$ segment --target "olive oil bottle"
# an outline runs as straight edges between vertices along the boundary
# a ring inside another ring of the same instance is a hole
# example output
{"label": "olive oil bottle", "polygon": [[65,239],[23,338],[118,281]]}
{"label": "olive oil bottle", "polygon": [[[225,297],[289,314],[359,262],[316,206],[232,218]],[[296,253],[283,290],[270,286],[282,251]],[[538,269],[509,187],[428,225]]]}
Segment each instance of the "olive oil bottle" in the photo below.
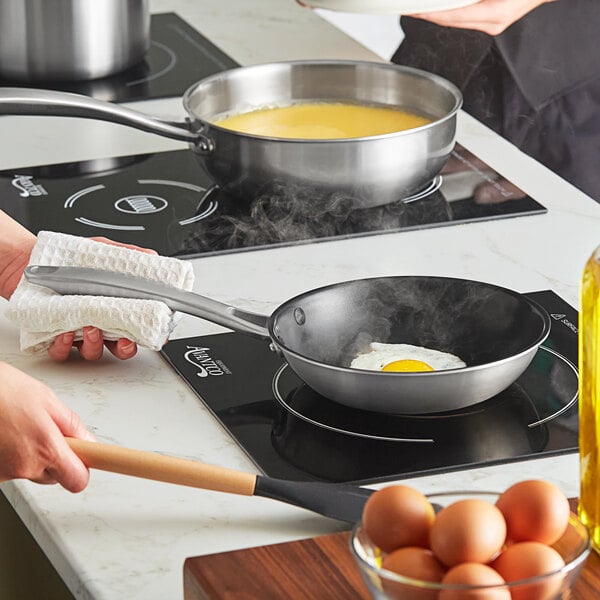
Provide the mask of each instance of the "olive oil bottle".
{"label": "olive oil bottle", "polygon": [[580,486],[579,516],[590,532],[594,549],[600,554],[600,246],[590,258],[585,267],[581,284],[581,305],[579,317],[579,422]]}

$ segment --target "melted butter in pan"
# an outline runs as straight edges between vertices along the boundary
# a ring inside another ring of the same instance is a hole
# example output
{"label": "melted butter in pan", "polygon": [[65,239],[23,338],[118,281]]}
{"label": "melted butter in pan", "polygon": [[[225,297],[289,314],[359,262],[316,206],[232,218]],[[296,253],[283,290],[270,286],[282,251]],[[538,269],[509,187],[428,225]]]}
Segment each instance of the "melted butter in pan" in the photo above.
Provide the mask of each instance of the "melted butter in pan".
{"label": "melted butter in pan", "polygon": [[393,133],[422,126],[432,121],[431,120],[405,110],[387,107],[339,103],[304,103],[289,106],[260,109],[227,117],[213,121],[215,125],[242,133],[267,137],[298,139],[338,139],[367,137]]}

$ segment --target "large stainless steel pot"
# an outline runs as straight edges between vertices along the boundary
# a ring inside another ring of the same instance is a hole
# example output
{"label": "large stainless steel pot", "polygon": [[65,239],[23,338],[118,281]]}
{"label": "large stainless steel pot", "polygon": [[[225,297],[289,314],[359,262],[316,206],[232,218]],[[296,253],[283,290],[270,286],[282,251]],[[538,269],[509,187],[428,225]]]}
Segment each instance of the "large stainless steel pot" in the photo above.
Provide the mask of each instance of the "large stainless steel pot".
{"label": "large stainless steel pot", "polygon": [[[39,90],[0,89],[0,114],[59,115],[92,118],[116,122],[189,143],[217,184],[237,196],[252,197],[274,183],[313,189],[318,193],[333,193],[348,197],[352,206],[369,207],[396,201],[416,192],[438,174],[454,147],[457,114],[462,102],[460,91],[448,81],[427,72],[390,64],[346,61],[298,61],[266,64],[229,70],[203,79],[187,90],[182,101],[190,119],[180,123],[167,122],[123,107],[72,94]],[[410,130],[365,138],[329,140],[281,139],[239,133],[211,124],[215,117],[275,105],[285,105],[308,101],[344,101],[381,104],[415,111],[434,119],[430,124]]]}
{"label": "large stainless steel pot", "polygon": [[119,72],[141,61],[149,48],[150,40],[150,18],[148,0],[0,0],[0,76],[6,79],[31,82],[44,81],[75,81],[95,79]]}
{"label": "large stainless steel pot", "polygon": [[[190,292],[184,292],[144,279],[107,271],[70,267],[33,266],[25,269],[28,281],[64,293],[153,299],[166,302],[172,309],[195,315],[236,330],[269,339],[298,376],[321,395],[354,408],[386,413],[421,414],[454,410],[489,399],[512,384],[526,369],[550,331],[550,316],[536,302],[511,290],[482,282],[442,277],[384,277],[344,282],[309,291],[287,301],[268,316],[248,312]],[[350,368],[349,364],[357,353],[367,351],[370,341],[411,344],[455,354],[467,364],[465,368],[409,373],[383,372]]]}

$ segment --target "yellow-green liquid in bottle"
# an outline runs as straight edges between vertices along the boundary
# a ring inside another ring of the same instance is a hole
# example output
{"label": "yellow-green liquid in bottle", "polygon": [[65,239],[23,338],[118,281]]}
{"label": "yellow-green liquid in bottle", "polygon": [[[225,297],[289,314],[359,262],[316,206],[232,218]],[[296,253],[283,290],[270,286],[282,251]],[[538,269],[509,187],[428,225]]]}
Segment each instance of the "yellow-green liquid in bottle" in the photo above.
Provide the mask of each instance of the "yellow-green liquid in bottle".
{"label": "yellow-green liquid in bottle", "polygon": [[582,280],[581,293],[581,307],[579,318],[579,420],[580,486],[579,516],[590,532],[594,549],[600,554],[600,473],[599,469],[600,439],[600,246],[586,264]]}

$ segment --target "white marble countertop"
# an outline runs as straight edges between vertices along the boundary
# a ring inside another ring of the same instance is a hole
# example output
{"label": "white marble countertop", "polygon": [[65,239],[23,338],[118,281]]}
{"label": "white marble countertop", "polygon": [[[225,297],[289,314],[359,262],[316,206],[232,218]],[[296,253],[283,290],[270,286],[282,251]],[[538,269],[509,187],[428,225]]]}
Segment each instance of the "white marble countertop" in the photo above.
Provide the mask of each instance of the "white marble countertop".
{"label": "white marble countertop", "polygon": [[[550,288],[577,308],[579,279],[585,260],[600,241],[600,206],[464,114],[460,114],[458,140],[547,207],[548,214],[204,258],[193,260],[197,291],[238,306],[265,313],[297,293],[329,283],[361,277],[404,274],[445,275],[488,281],[523,292]],[[78,600],[162,600],[182,597],[182,568],[185,557],[296,539],[336,531],[337,523],[272,500],[236,496],[169,485],[94,471],[88,489],[74,496],[55,486],[40,486],[22,480],[0,486]],[[47,382],[80,415],[102,441],[195,459],[251,472],[256,468],[197,398],[156,353],[142,349],[134,361],[120,362],[108,357],[97,365],[76,361],[64,365],[19,354],[16,330],[0,315],[0,358]],[[378,60],[375,56],[311,12],[298,7],[293,0],[227,0],[153,0],[154,12],[176,11],[242,64],[302,58],[345,58]],[[22,166],[180,148],[177,143],[115,125],[60,118],[3,117],[0,122],[0,170]],[[408,480],[425,492],[451,488],[500,488],[526,477],[543,477],[559,484],[568,495],[578,494],[578,460],[575,453],[563,456]],[[184,316],[174,334],[174,338],[223,331],[220,327]],[[178,98],[134,104],[154,114],[179,115],[183,112]]]}

